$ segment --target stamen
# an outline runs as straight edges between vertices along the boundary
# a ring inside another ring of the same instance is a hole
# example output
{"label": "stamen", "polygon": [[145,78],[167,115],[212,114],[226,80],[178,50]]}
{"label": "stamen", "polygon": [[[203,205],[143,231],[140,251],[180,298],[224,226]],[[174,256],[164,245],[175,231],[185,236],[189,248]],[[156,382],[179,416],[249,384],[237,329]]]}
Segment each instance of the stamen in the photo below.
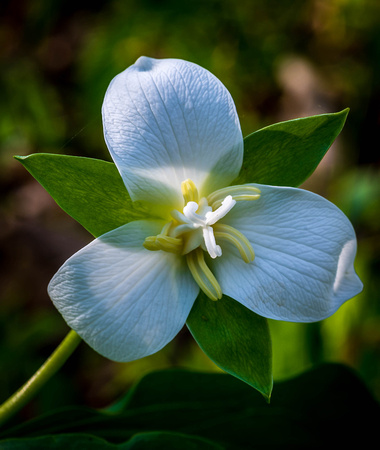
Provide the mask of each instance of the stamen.
{"label": "stamen", "polygon": [[150,236],[146,238],[143,244],[144,248],[151,251],[156,251],[161,250],[157,243],[156,242],[156,236]]}
{"label": "stamen", "polygon": [[208,203],[212,208],[214,210],[220,207],[223,201],[228,195],[232,196],[233,200],[238,201],[248,201],[257,200],[260,196],[261,191],[257,188],[253,186],[249,185],[240,185],[236,186],[229,186],[225,188],[220,189],[210,194],[207,198]]}
{"label": "stamen", "polygon": [[222,292],[219,284],[205,262],[203,250],[200,248],[198,248],[186,255],[186,258],[189,269],[194,279],[201,289],[211,300],[216,301],[222,297]]}
{"label": "stamen", "polygon": [[146,238],[143,244],[144,247],[149,250],[154,251],[162,250],[168,252],[178,254],[182,254],[183,241],[181,238],[177,238],[163,235],[164,234],[160,234],[156,236],[150,236]]}
{"label": "stamen", "polygon": [[162,229],[160,233],[156,236],[150,236],[145,239],[143,246],[147,249],[152,251],[156,251],[161,250],[177,254],[182,254],[184,243],[182,238],[177,238],[177,236],[169,235],[173,226],[173,222],[172,221],[165,224]]}
{"label": "stamen", "polygon": [[182,246],[183,242],[181,238],[176,238],[168,236],[158,235],[156,241],[161,248],[162,250],[178,254],[181,254],[182,250]]}
{"label": "stamen", "polygon": [[233,227],[227,225],[218,223],[214,225],[214,235],[216,239],[224,239],[228,241],[234,245],[238,249],[241,256],[243,260],[247,263],[249,263],[253,261],[255,257],[254,251],[249,241],[243,234]]}
{"label": "stamen", "polygon": [[181,189],[183,197],[184,197],[185,205],[190,202],[194,202],[198,203],[199,199],[199,196],[198,191],[194,183],[191,179],[187,179],[181,183]]}
{"label": "stamen", "polygon": [[219,284],[205,262],[204,255],[206,250],[212,259],[222,256],[222,247],[215,242],[220,239],[228,241],[235,246],[246,263],[252,262],[255,256],[252,246],[246,237],[233,227],[219,223],[220,219],[226,216],[235,205],[237,201],[248,200],[257,200],[260,196],[260,190],[252,185],[232,186],[214,192],[206,198],[200,198],[196,187],[192,180],[188,179],[181,183],[181,188],[185,204],[182,212],[175,210],[171,211],[172,220],[165,225],[157,236],[150,236],[146,238],[143,245],[146,249],[154,251],[160,250],[186,256],[187,264],[192,275],[203,292],[212,300],[216,300],[222,298],[222,292]]}
{"label": "stamen", "polygon": [[169,234],[170,228],[172,227],[173,223],[172,221],[168,222],[167,222],[162,229],[160,234],[163,235],[168,236]]}

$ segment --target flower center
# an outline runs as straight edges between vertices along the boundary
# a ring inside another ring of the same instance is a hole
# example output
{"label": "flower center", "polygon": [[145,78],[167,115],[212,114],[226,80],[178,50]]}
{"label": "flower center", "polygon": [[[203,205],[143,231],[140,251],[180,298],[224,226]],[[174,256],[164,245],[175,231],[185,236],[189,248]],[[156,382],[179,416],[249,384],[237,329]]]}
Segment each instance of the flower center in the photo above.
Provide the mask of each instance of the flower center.
{"label": "flower center", "polygon": [[207,199],[202,198],[199,203],[190,200],[185,206],[182,213],[176,210],[171,213],[174,220],[172,229],[170,231],[170,235],[174,237],[182,236],[184,241],[184,245],[182,253],[186,254],[198,247],[203,247],[213,259],[223,254],[220,246],[216,244],[214,232],[212,225],[214,225],[230,211],[236,203],[229,194],[222,202],[222,204],[214,212],[208,204]]}
{"label": "flower center", "polygon": [[165,225],[159,235],[147,237],[143,245],[146,249],[154,251],[161,250],[178,254],[186,255],[188,266],[196,282],[209,298],[216,300],[222,296],[222,292],[218,283],[204,260],[204,251],[213,259],[222,256],[222,247],[215,242],[221,240],[230,241],[239,251],[241,256],[246,263],[252,262],[254,258],[254,252],[250,243],[241,232],[230,226],[220,223],[219,220],[224,218],[235,205],[237,201],[248,200],[257,200],[260,196],[260,192],[257,188],[248,185],[236,186],[231,186],[214,192],[206,198],[200,198],[195,184],[189,179],[180,184],[185,204],[182,212],[175,210],[171,211],[172,220]]}

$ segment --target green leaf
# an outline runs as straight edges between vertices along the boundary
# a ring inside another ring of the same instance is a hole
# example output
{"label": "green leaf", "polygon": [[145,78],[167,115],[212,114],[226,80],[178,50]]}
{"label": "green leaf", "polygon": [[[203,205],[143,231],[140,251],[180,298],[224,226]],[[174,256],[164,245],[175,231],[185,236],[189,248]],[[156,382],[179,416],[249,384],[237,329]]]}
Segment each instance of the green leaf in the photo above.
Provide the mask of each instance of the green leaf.
{"label": "green leaf", "polygon": [[[50,194],[61,208],[81,224],[93,235],[97,237],[130,221],[153,216],[157,217],[162,214],[152,214],[153,206],[138,202],[132,202],[116,167],[113,163],[95,159],[55,154],[40,153],[16,157],[32,175]],[[245,156],[241,172],[234,184],[240,184],[250,182],[277,185],[298,186],[313,172],[328,149],[343,127],[348,113],[347,109],[339,113],[328,114],[293,120],[272,125],[255,132],[245,138]]]}
{"label": "green leaf", "polygon": [[218,443],[207,440],[197,436],[193,436],[180,433],[164,432],[150,432],[148,433],[141,433],[134,436],[127,443],[122,446],[122,450],[147,450],[145,449],[154,450],[159,450],[163,449],[168,450],[223,450],[226,448],[218,444]]}
{"label": "green leaf", "polygon": [[246,384],[227,374],[215,373],[197,373],[179,370],[154,372],[147,375],[129,392],[118,412],[102,411],[81,407],[61,408],[21,424],[0,430],[0,449],[4,440],[15,438],[30,438],[48,435],[58,437],[63,434],[91,435],[113,444],[121,444],[129,441],[138,434],[162,431],[200,438],[221,445],[226,449],[239,450],[254,448],[321,448],[327,443],[338,448],[349,447],[355,439],[364,448],[373,446],[373,439],[378,439],[378,425],[380,421],[380,406],[363,382],[350,368],[337,364],[325,364],[292,379],[276,383],[270,405],[263,401],[261,394]]}
{"label": "green leaf", "polygon": [[186,435],[181,433],[163,432],[148,432],[134,435],[131,439],[124,443],[116,444],[112,444],[103,439],[98,438],[94,436],[83,434],[68,434],[50,435],[33,438],[18,438],[6,440],[0,443],[1,450],[39,450],[43,449],[56,450],[66,449],[67,450],[80,450],[84,449],[99,450],[137,450],[141,449],[158,450],[162,449],[171,450],[175,450],[179,449],[184,450],[223,450],[225,447],[211,441],[195,436]]}
{"label": "green leaf", "polygon": [[68,434],[66,435],[56,435],[31,438],[18,438],[6,440],[1,442],[0,445],[1,450],[40,450],[44,449],[55,450],[62,450],[60,449],[73,450],[89,449],[94,450],[113,450],[124,449],[127,447],[111,444],[103,439],[98,438],[94,436],[82,434]]}
{"label": "green leaf", "polygon": [[342,130],[349,111],[346,109],[338,113],[324,114],[277,123],[259,130],[247,136],[244,140],[244,160],[240,174],[233,184],[255,183],[272,185],[297,187],[307,179],[314,171],[333,142]]}
{"label": "green leaf", "polygon": [[27,156],[19,156],[15,157],[49,193],[63,210],[77,221],[93,235],[97,237],[128,222],[147,216],[147,208],[140,203],[132,201],[115,165],[112,163],[96,159],[54,154],[37,153]]}
{"label": "green leaf", "polygon": [[271,340],[267,320],[259,316],[228,296],[223,296],[220,300],[213,302],[202,293],[198,297],[191,311],[187,321],[187,325],[194,338],[202,349],[220,368],[244,381],[259,391],[269,401],[273,385]]}

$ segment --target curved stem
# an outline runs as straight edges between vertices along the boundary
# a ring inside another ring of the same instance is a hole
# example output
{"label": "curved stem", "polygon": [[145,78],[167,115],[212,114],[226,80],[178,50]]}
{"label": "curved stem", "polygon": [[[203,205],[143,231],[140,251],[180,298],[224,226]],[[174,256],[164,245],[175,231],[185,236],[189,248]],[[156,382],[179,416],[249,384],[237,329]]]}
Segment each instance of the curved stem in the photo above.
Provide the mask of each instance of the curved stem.
{"label": "curved stem", "polygon": [[7,400],[0,406],[0,426],[20,410],[55,373],[59,370],[81,341],[81,339],[77,333],[71,330],[62,342],[45,362],[29,380]]}

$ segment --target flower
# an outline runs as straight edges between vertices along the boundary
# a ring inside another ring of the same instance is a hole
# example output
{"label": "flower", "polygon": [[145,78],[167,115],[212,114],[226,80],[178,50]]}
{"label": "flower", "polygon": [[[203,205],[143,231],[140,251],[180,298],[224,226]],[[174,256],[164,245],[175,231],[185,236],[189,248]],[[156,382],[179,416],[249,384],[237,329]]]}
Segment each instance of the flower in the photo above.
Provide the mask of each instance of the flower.
{"label": "flower", "polygon": [[347,300],[360,292],[362,285],[353,267],[356,250],[355,233],[349,221],[339,209],[322,197],[301,189],[252,184],[229,186],[240,172],[243,155],[243,139],[235,106],[229,92],[215,76],[195,64],[176,59],[156,60],[141,56],[137,62],[113,79],[106,93],[102,110],[105,141],[132,200],[141,202],[147,213],[139,220],[130,222],[99,237],[67,260],[51,280],[48,290],[50,297],[69,325],[92,347],[101,354],[116,361],[130,361],[155,353],[171,341],[184,325],[201,289],[213,302],[226,294],[263,317],[300,322],[319,321],[331,315]]}

